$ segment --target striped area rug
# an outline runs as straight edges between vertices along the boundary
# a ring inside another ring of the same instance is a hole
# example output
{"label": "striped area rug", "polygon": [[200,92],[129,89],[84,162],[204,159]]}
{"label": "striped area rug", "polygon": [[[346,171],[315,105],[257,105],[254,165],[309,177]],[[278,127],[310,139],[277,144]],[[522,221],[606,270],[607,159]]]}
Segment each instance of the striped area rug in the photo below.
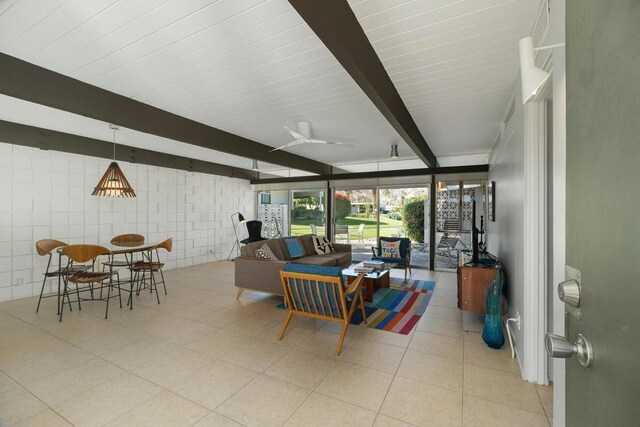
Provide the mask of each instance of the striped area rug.
{"label": "striped area rug", "polygon": [[[402,279],[393,278],[389,288],[374,288],[373,302],[365,302],[365,310],[368,322],[367,327],[383,330],[406,335],[411,331],[427,308],[435,287],[435,281],[410,280],[406,282]],[[360,310],[355,310],[351,320],[352,324],[364,325]]]}

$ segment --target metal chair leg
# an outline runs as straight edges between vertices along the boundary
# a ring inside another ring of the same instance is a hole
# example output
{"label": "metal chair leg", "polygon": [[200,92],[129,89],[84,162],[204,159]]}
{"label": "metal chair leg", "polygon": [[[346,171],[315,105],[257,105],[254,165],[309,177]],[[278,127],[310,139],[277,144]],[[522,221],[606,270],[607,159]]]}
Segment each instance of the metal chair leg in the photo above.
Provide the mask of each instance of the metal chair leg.
{"label": "metal chair leg", "polygon": [[162,282],[164,290],[165,295],[167,295],[167,293],[165,281],[162,269],[160,269],[161,279],[162,277]]}
{"label": "metal chair leg", "polygon": [[81,312],[81,308],[80,297],[78,284],[76,282],[76,291],[78,306],[78,307]]}
{"label": "metal chair leg", "polygon": [[43,281],[40,294],[39,299],[37,306],[36,313],[38,313],[43,293],[47,278],[47,277],[45,274]]}
{"label": "metal chair leg", "polygon": [[120,288],[119,279],[118,282],[118,295],[120,308],[122,308],[121,290]]}
{"label": "metal chair leg", "polygon": [[159,296],[157,286],[155,279],[155,277],[153,271],[150,272],[151,280],[151,291],[152,293],[154,288],[155,290],[157,301],[157,303],[160,304]]}
{"label": "metal chair leg", "polygon": [[107,295],[106,308],[105,315],[105,319],[109,318],[108,317],[108,313],[110,298],[111,286],[111,282],[108,286]]}

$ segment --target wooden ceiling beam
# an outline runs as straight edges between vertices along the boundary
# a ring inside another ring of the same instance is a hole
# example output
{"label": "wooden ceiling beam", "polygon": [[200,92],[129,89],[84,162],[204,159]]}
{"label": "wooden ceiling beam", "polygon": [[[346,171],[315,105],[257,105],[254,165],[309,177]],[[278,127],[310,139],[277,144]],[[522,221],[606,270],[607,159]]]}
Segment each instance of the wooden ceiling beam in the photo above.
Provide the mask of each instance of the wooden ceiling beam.
{"label": "wooden ceiling beam", "polygon": [[290,3],[370,99],[388,121],[427,167],[437,167],[437,160],[417,126],[363,30],[351,8],[346,0],[289,0]]}
{"label": "wooden ceiling beam", "polygon": [[5,54],[0,52],[0,93],[9,96],[128,128],[134,130],[222,152],[318,174],[328,174],[334,172],[334,168],[330,165],[281,150],[272,152],[273,147],[224,131],[103,89]]}
{"label": "wooden ceiling beam", "polygon": [[252,179],[250,184],[273,184],[303,182],[311,182],[341,180],[349,180],[379,178],[389,178],[419,176],[441,175],[450,174],[485,173],[489,171],[489,165],[485,164],[479,165],[457,166],[411,169],[395,170],[365,172],[339,173],[328,175],[294,177],[262,178]]}
{"label": "wooden ceiling beam", "polygon": [[[17,123],[0,120],[0,141],[7,143],[46,150],[50,150],[107,159],[113,159],[113,143],[91,138]],[[208,162],[120,144],[116,144],[116,160],[126,162],[143,164],[174,169],[245,179],[256,179],[260,176],[258,172],[216,163]]]}

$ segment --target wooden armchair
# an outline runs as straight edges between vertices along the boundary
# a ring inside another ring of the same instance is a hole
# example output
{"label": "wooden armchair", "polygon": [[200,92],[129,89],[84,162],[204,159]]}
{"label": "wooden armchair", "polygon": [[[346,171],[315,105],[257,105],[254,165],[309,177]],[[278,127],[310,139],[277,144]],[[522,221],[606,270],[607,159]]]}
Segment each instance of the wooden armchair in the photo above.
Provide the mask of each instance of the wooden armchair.
{"label": "wooden armchair", "polygon": [[286,264],[280,273],[284,290],[285,301],[289,309],[288,315],[278,337],[281,340],[291,319],[294,314],[307,317],[320,319],[344,324],[336,350],[336,357],[340,354],[341,348],[353,313],[357,306],[361,309],[363,318],[366,325],[366,315],[363,302],[362,285],[364,274],[360,275],[346,290],[342,279],[342,270],[338,267],[328,267],[297,264]]}
{"label": "wooden armchair", "polygon": [[[411,275],[411,267],[410,263],[411,259],[411,242],[409,238],[403,237],[380,237],[378,240],[378,247],[372,247],[372,260],[380,261],[397,264],[398,268],[403,268],[405,271],[404,279],[407,280],[407,269]],[[397,242],[400,241],[399,250],[399,257],[384,257],[382,251],[382,242]]]}

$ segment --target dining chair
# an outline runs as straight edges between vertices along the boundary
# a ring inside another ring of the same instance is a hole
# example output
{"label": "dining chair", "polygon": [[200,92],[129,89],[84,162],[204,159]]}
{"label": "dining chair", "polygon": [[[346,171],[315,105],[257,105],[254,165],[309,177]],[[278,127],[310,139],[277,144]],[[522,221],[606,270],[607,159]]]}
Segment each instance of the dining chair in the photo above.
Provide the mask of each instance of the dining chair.
{"label": "dining chair", "polygon": [[[65,294],[69,299],[69,284],[75,284],[76,296],[77,296],[79,309],[81,310],[80,300],[106,301],[105,320],[108,316],[109,302],[112,297],[111,292],[114,287],[118,289],[118,298],[120,302],[120,306],[122,309],[121,293],[119,287],[114,285],[112,278],[115,273],[112,266],[108,272],[83,271],[74,273],[64,277],[63,301]],[[113,258],[112,252],[108,249],[102,246],[86,244],[64,245],[59,251],[69,259],[68,267],[71,268],[75,262],[84,263],[90,261],[94,262],[100,256],[105,256]],[[81,298],[80,293],[80,285],[88,285],[87,289],[91,291],[91,298],[85,299]],[[96,299],[93,290],[93,285],[100,285],[100,297]],[[107,290],[107,294],[106,298],[102,298],[102,290],[106,284]],[[61,322],[64,309],[64,303],[60,311],[60,320]]]}
{"label": "dining chair", "polygon": [[352,316],[357,307],[361,310],[363,322],[367,324],[362,285],[364,278],[364,273],[360,274],[357,279],[346,288],[343,282],[342,271],[341,267],[317,266],[289,263],[280,271],[285,297],[285,303],[290,310],[278,336],[278,340],[282,339],[293,315],[325,320],[342,324],[342,329],[336,350],[336,356],[340,356],[341,348]]}
{"label": "dining chair", "polygon": [[[134,274],[134,278],[131,282],[131,287],[129,299],[129,306],[132,310],[133,300],[133,289],[134,283],[137,283],[137,288],[136,293],[138,295],[142,284],[145,283],[146,273],[149,272],[149,278],[150,284],[149,286],[150,292],[156,291],[157,302],[160,303],[157,288],[158,283],[155,278],[155,272],[159,272],[161,277],[161,282],[163,285],[165,296],[167,293],[165,280],[163,272],[164,263],[160,262],[159,250],[163,249],[170,253],[172,249],[172,237],[154,246],[148,253],[148,261],[138,261],[131,266],[131,269]],[[153,255],[155,251],[156,256],[154,261]],[[143,277],[139,277],[141,273]]]}
{"label": "dining chair", "polygon": [[[57,249],[68,245],[66,243],[58,240],[50,239],[43,239],[37,241],[35,245],[38,255],[48,257],[47,265],[45,271],[40,294],[37,306],[36,313],[38,313],[42,298],[47,298],[55,296],[58,298],[57,311],[58,315],[60,312],[60,290],[62,277],[71,274],[82,271],[86,271],[92,268],[92,265],[81,265],[69,267],[69,266],[62,267],[62,254],[58,252],[58,268],[52,267],[53,252]],[[56,294],[44,295],[44,290],[47,280],[51,278],[58,278],[58,290]],[[71,304],[68,300],[70,311],[71,309]]]}
{"label": "dining chair", "polygon": [[[113,245],[122,246],[138,246],[143,245],[145,241],[145,237],[139,234],[122,234],[124,235],[119,235],[111,239],[110,243]],[[105,267],[130,267],[134,263],[133,258],[133,254],[131,254],[131,260],[125,252],[124,256],[126,260],[117,260],[113,259],[109,261],[102,263],[103,271],[105,270]]]}

